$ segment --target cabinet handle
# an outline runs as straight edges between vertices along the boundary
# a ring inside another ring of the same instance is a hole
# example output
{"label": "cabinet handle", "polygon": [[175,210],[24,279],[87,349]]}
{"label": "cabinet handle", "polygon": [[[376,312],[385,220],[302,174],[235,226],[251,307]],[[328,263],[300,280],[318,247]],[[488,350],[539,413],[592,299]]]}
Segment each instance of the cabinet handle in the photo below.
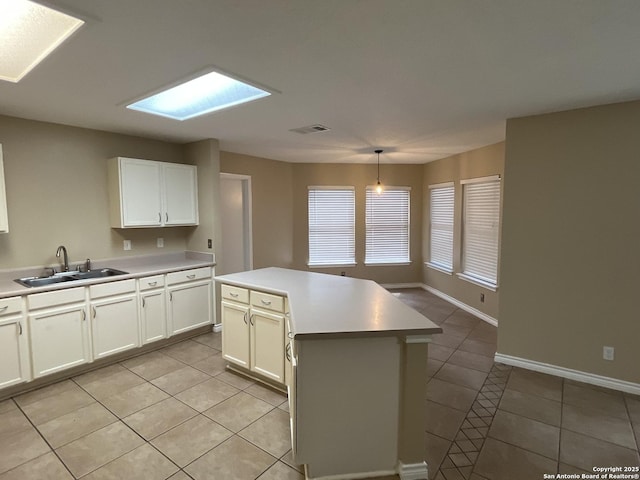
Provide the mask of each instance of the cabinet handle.
{"label": "cabinet handle", "polygon": [[293,339],[294,337],[293,333],[292,332],[288,332],[287,335],[287,336],[289,339]]}
{"label": "cabinet handle", "polygon": [[168,218],[168,213],[165,213],[165,220],[168,224],[169,219]]}
{"label": "cabinet handle", "polygon": [[86,311],[84,309],[80,312],[82,312],[82,321],[86,321]]}
{"label": "cabinet handle", "polygon": [[4,305],[6,306],[0,307],[0,313],[1,313],[7,310],[8,309],[8,305]]}
{"label": "cabinet handle", "polygon": [[193,279],[197,276],[194,274],[185,275],[188,277],[186,278]]}
{"label": "cabinet handle", "polygon": [[243,318],[245,324],[248,324],[247,320],[247,316],[248,312],[245,312]]}
{"label": "cabinet handle", "polygon": [[146,306],[145,298],[142,298],[142,305],[144,309]]}
{"label": "cabinet handle", "polygon": [[239,294],[231,292],[230,291],[230,296],[234,298],[238,298]]}
{"label": "cabinet handle", "polygon": [[158,213],[159,219],[159,223],[161,223],[162,222],[161,217],[161,213],[160,212]]}
{"label": "cabinet handle", "polygon": [[95,307],[92,307],[93,317],[95,319],[97,314],[96,309]]}
{"label": "cabinet handle", "polygon": [[286,359],[290,362],[291,362],[291,343],[289,342],[286,347],[285,352]]}
{"label": "cabinet handle", "polygon": [[154,286],[158,285],[157,284],[157,281],[153,281],[155,282],[148,282],[148,285],[153,287]]}
{"label": "cabinet handle", "polygon": [[253,319],[254,315],[250,315],[249,318],[249,322],[253,327],[254,325]]}
{"label": "cabinet handle", "polygon": [[263,305],[267,305],[267,306],[271,305],[271,301],[266,301],[268,300],[261,299],[261,301]]}
{"label": "cabinet handle", "polygon": [[173,301],[172,294],[172,292],[170,292],[170,301]]}
{"label": "cabinet handle", "polygon": [[23,331],[22,327],[21,322],[17,322],[19,329],[19,335],[21,336],[23,332]]}

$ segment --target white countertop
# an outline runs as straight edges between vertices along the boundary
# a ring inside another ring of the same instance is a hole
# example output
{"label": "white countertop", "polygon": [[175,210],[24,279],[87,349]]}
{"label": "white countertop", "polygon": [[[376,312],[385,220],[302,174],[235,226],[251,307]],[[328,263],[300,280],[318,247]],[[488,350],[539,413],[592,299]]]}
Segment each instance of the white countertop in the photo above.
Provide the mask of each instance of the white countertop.
{"label": "white countertop", "polygon": [[382,335],[425,335],[441,333],[442,329],[426,317],[408,306],[373,281],[272,267],[214,277],[219,282],[288,296],[291,313],[291,327],[294,335],[323,335],[332,334],[342,336]]}
{"label": "white countertop", "polygon": [[[13,281],[17,278],[44,275],[44,267],[32,267],[21,269],[4,270],[0,271],[0,298],[24,295],[68,288],[148,276],[189,269],[211,266],[215,265],[214,254],[191,252],[186,252],[173,252],[165,254],[136,256],[97,260],[92,262],[92,269],[113,268],[127,272],[127,274],[110,277],[59,283],[41,287],[26,287]],[[70,265],[76,265],[78,262],[70,262]]]}

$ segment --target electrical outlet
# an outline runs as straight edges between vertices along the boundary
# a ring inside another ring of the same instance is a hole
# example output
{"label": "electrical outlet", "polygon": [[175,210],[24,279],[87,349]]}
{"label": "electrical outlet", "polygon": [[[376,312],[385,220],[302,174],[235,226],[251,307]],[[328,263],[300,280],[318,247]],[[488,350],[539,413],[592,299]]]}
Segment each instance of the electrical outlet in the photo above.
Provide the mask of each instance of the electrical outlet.
{"label": "electrical outlet", "polygon": [[610,361],[614,361],[614,347],[607,346],[603,346],[603,359]]}
{"label": "electrical outlet", "polygon": [[480,293],[480,302],[483,303],[484,303],[485,299],[485,297],[484,293]]}
{"label": "electrical outlet", "polygon": [[207,245],[210,250],[212,247],[212,239],[208,239],[207,241]]}
{"label": "electrical outlet", "polygon": [[131,250],[132,248],[131,240],[124,240],[123,243],[123,249],[126,251]]}
{"label": "electrical outlet", "polygon": [[158,237],[157,240],[157,248],[163,248],[164,246],[164,239],[162,237]]}
{"label": "electrical outlet", "polygon": [[340,275],[342,276],[346,276],[346,272],[345,271],[341,271]]}

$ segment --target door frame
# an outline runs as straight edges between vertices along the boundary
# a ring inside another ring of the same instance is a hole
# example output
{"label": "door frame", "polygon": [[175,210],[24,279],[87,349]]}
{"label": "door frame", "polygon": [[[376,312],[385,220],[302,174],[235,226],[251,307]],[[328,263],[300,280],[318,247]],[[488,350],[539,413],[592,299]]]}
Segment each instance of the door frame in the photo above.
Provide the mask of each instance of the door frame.
{"label": "door frame", "polygon": [[243,201],[243,223],[245,236],[248,240],[244,246],[244,250],[245,262],[248,258],[248,269],[253,270],[253,244],[252,221],[252,192],[251,175],[227,173],[220,172],[220,179],[239,180],[242,182]]}

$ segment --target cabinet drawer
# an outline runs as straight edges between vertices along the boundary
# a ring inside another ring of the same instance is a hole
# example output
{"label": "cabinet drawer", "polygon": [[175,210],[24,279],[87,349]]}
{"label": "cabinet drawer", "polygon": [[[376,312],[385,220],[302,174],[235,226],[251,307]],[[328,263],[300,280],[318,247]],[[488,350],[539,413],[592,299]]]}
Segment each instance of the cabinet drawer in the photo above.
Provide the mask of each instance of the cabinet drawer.
{"label": "cabinet drawer", "polygon": [[198,280],[205,279],[210,279],[212,275],[210,266],[201,268],[177,272],[168,273],[166,281],[167,285],[171,285],[179,283]]}
{"label": "cabinet drawer", "polygon": [[255,307],[271,310],[279,312],[284,312],[284,297],[280,296],[252,290],[250,294],[251,305]]}
{"label": "cabinet drawer", "polygon": [[157,288],[162,288],[165,284],[165,279],[164,275],[157,275],[151,276],[139,279],[139,287],[141,291]]}
{"label": "cabinet drawer", "polygon": [[135,280],[133,279],[113,282],[89,286],[90,296],[92,299],[122,294],[135,292]]}
{"label": "cabinet drawer", "polygon": [[0,299],[0,316],[17,313],[21,313],[22,309],[22,297],[10,297],[8,298]]}
{"label": "cabinet drawer", "polygon": [[36,294],[28,295],[27,299],[29,309],[47,308],[47,307],[85,301],[85,287],[75,287],[77,288],[72,288]]}
{"label": "cabinet drawer", "polygon": [[249,304],[249,290],[244,288],[223,284],[222,283],[221,290],[222,299],[223,298],[234,301]]}

